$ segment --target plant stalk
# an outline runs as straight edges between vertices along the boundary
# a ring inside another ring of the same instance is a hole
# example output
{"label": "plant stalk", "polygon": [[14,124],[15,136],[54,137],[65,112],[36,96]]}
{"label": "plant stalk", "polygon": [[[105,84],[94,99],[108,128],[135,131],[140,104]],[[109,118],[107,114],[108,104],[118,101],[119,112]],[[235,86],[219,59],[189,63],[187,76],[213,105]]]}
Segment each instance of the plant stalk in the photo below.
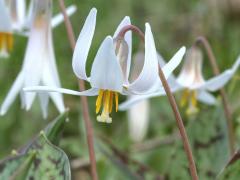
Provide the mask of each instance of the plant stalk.
{"label": "plant stalk", "polygon": [[[228,131],[229,147],[231,155],[235,154],[234,153],[235,139],[234,135],[234,131],[232,121],[232,115],[230,105],[225,91],[224,88],[221,88],[220,90],[220,94],[222,98],[222,103],[224,108],[224,112],[226,120]],[[208,59],[210,62],[214,75],[216,76],[220,74],[220,71],[218,66],[217,61],[215,57],[211,47],[209,43],[205,37],[201,36],[196,39],[195,45],[200,44],[202,44],[207,53]]]}
{"label": "plant stalk", "polygon": [[[182,118],[179,111],[174,97],[171,91],[163,72],[160,66],[159,67],[159,76],[163,86],[166,93],[171,106],[175,117],[180,134],[183,142],[185,153],[186,153],[189,164],[190,173],[193,180],[198,180],[198,177],[195,163],[192,152],[190,144],[188,138],[183,122]],[[138,34],[143,42],[145,41],[144,34],[140,29],[135,26],[131,25],[128,25],[121,30],[118,35],[118,38],[124,38],[125,33],[130,30]]]}
{"label": "plant stalk", "polygon": [[[92,179],[94,180],[98,180],[98,176],[97,171],[95,154],[94,149],[94,144],[93,129],[90,117],[89,112],[87,97],[83,96],[80,97],[81,101],[81,104],[83,113],[83,117],[86,131],[87,135],[87,142],[88,146],[90,163],[91,167],[91,171]],[[71,46],[73,52],[75,47],[76,42],[72,26],[70,21],[66,13],[66,9],[65,7],[64,0],[59,0],[59,5],[61,10],[64,17],[64,21],[66,28],[69,41],[69,42]],[[80,91],[84,91],[85,89],[85,85],[83,80],[79,80],[79,87]]]}

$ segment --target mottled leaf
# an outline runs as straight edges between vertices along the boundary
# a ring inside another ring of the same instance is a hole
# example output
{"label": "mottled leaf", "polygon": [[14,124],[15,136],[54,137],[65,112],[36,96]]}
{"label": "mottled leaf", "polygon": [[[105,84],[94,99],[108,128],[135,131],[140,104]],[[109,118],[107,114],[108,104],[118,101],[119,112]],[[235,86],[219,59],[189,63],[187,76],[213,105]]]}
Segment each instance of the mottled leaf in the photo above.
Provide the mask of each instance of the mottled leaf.
{"label": "mottled leaf", "polygon": [[56,144],[57,144],[60,139],[60,136],[67,118],[67,111],[58,117],[51,123],[46,127],[44,131],[41,131],[40,135],[33,140],[18,153],[7,158],[1,161],[0,162],[0,180],[5,179],[15,180],[19,180],[32,179],[30,180],[39,179],[50,179],[71,180],[70,165],[68,158],[64,152],[56,146],[51,143],[48,138]]}
{"label": "mottled leaf", "polygon": [[233,180],[240,179],[240,150],[238,150],[233,156],[228,163],[224,169],[222,170],[217,179],[222,180]]}
{"label": "mottled leaf", "polygon": [[68,158],[64,152],[60,149],[49,142],[43,132],[41,132],[37,139],[31,144],[24,154],[15,155],[0,162],[0,179],[10,179],[14,180],[21,179],[53,179],[70,180],[71,178],[70,170],[70,166]]}
{"label": "mottled leaf", "polygon": [[61,114],[44,129],[44,130],[47,137],[50,142],[57,145],[59,142],[64,126],[66,121],[67,121],[68,115],[68,111],[65,112]]}

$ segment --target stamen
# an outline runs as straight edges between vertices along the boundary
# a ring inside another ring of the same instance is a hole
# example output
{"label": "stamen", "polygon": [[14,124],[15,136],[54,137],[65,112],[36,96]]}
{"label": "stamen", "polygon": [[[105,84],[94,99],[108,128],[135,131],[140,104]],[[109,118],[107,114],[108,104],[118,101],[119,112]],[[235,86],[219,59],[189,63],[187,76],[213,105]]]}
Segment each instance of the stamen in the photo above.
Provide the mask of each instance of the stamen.
{"label": "stamen", "polygon": [[115,95],[115,99],[116,111],[118,110],[118,93],[113,91],[107,90],[101,90],[103,89],[99,90],[99,94],[96,101],[96,113],[100,113],[99,112],[101,108],[103,102],[103,109],[101,115],[98,115],[97,117],[97,121],[102,122],[110,123],[112,122],[112,118],[108,115],[112,112],[113,106],[113,99]]}
{"label": "stamen", "polygon": [[193,107],[197,107],[197,92],[196,91],[192,91],[191,102],[191,103]]}
{"label": "stamen", "polygon": [[188,89],[185,89],[181,98],[180,105],[182,107],[184,107],[187,103],[187,101],[189,97],[190,93]]}
{"label": "stamen", "polygon": [[12,50],[13,46],[13,37],[11,33],[9,33],[1,32],[0,35],[0,50],[4,49],[4,47],[7,52],[8,52]]}
{"label": "stamen", "polygon": [[119,93],[115,92],[115,109],[117,113],[118,109],[118,103],[119,101],[118,94]]}
{"label": "stamen", "polygon": [[109,113],[113,112],[112,111],[113,105],[113,92],[110,92],[109,106]]}
{"label": "stamen", "polygon": [[99,94],[96,101],[96,113],[99,113],[101,106],[104,92],[104,90],[99,90]]}
{"label": "stamen", "polygon": [[110,91],[106,90],[104,96],[104,111],[103,109],[104,113],[103,111],[104,114],[109,114],[109,105],[110,95]]}

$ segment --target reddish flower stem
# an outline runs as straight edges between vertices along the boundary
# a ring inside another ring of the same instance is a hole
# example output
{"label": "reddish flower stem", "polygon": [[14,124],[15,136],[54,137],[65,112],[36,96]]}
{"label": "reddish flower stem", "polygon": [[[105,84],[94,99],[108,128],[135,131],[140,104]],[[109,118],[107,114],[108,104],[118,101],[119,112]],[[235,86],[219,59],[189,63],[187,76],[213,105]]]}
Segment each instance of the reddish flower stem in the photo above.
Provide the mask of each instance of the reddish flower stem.
{"label": "reddish flower stem", "polygon": [[[232,116],[230,108],[230,105],[225,91],[224,88],[221,88],[220,90],[220,94],[222,98],[223,108],[224,106],[224,111],[226,119],[227,127],[228,127],[228,131],[229,147],[231,155],[235,154],[234,153],[235,139],[234,135],[234,131],[232,121]],[[201,36],[197,38],[194,45],[202,44],[207,53],[208,59],[210,62],[214,75],[216,76],[220,74],[220,71],[218,66],[217,61],[215,57],[211,47],[209,43],[205,37]]]}
{"label": "reddish flower stem", "polygon": [[[87,139],[89,154],[90,161],[91,167],[91,171],[92,179],[94,180],[98,180],[98,176],[97,172],[95,155],[94,148],[94,147],[93,129],[90,117],[89,112],[87,97],[83,96],[81,96],[81,103],[82,107],[83,115],[84,122],[87,135]],[[61,9],[62,13],[64,17],[65,26],[66,26],[67,33],[72,50],[73,52],[75,47],[76,42],[72,26],[70,21],[66,13],[66,9],[65,7],[64,0],[59,0],[59,5]],[[80,91],[84,91],[85,89],[85,85],[83,80],[79,80],[79,87]]]}
{"label": "reddish flower stem", "polygon": [[[184,126],[183,121],[181,116],[175,99],[171,91],[163,72],[160,66],[159,67],[159,76],[166,93],[171,106],[174,114],[179,131],[183,142],[185,153],[186,153],[189,164],[189,167],[192,179],[194,180],[198,180],[198,177],[196,167],[193,156],[191,148],[186,131]],[[131,25],[127,26],[126,26],[119,32],[118,36],[119,38],[123,38],[126,32],[130,30],[135,32],[140,36],[141,40],[145,41],[144,34],[140,29],[135,26]]]}

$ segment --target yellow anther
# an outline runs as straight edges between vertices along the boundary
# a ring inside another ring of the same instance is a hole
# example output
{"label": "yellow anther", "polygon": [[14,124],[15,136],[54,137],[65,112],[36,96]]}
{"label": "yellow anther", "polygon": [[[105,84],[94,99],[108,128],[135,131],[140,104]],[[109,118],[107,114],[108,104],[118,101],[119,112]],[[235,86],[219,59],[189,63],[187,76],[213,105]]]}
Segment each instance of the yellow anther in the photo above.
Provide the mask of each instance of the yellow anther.
{"label": "yellow anther", "polygon": [[97,120],[100,122],[102,122],[111,123],[112,119],[109,115],[112,111],[113,107],[113,100],[115,95],[115,100],[116,112],[118,109],[118,93],[113,91],[107,90],[101,90],[103,89],[99,90],[99,94],[96,101],[96,113],[98,114],[101,108],[101,107],[103,103],[103,109],[101,115],[97,116]]}
{"label": "yellow anther", "polygon": [[119,99],[118,94],[119,93],[115,92],[115,109],[117,113],[118,109],[118,105]]}
{"label": "yellow anther", "polygon": [[11,33],[5,33],[1,32],[0,35],[0,50],[4,48],[6,48],[7,53],[8,52],[12,50],[13,46],[13,37]]}
{"label": "yellow anther", "polygon": [[109,106],[109,113],[113,112],[112,111],[113,105],[113,92],[110,92]]}
{"label": "yellow anther", "polygon": [[104,110],[103,110],[105,114],[108,114],[109,112],[109,105],[110,95],[110,91],[106,90],[104,96]]}
{"label": "yellow anther", "polygon": [[188,103],[189,103],[187,108],[186,110],[186,114],[190,116],[191,115],[195,114],[200,110],[197,107],[197,91],[193,90],[185,89],[182,96],[180,103],[180,104],[182,107],[186,105]]}
{"label": "yellow anther", "polygon": [[184,107],[186,104],[188,100],[190,93],[191,92],[187,89],[185,89],[181,98],[180,105],[182,107]]}
{"label": "yellow anther", "polygon": [[196,108],[197,106],[197,92],[196,91],[192,91],[191,100],[191,102],[192,106]]}
{"label": "yellow anther", "polygon": [[99,113],[101,106],[104,93],[104,90],[99,90],[99,92],[96,102],[96,113]]}

